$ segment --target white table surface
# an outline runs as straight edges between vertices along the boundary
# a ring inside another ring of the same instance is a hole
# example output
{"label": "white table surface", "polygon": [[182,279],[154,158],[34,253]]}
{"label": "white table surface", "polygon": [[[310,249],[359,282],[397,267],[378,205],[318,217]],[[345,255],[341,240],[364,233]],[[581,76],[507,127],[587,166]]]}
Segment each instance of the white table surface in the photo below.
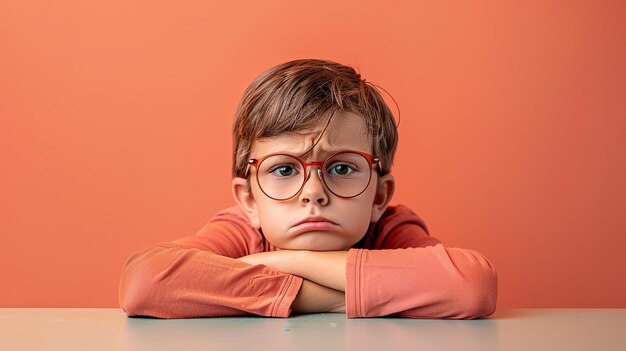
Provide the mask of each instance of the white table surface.
{"label": "white table surface", "polygon": [[282,318],[248,317],[223,318],[165,319],[128,317],[118,308],[0,308],[0,350],[176,350],[180,351],[195,350],[298,350],[372,350],[385,351],[408,350],[587,350],[626,350],[626,309],[504,309],[485,319],[467,320],[406,319],[392,318],[348,319],[342,314],[316,314]]}

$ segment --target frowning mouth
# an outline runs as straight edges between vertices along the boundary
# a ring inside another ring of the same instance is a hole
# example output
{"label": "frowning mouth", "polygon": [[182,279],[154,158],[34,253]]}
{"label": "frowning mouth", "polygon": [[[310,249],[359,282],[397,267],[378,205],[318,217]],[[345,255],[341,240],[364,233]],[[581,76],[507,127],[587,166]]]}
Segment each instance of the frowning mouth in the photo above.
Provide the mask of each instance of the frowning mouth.
{"label": "frowning mouth", "polygon": [[302,224],[309,223],[321,223],[325,222],[337,225],[334,222],[323,217],[317,216],[310,216],[312,217],[307,217],[307,218],[295,224],[294,227]]}
{"label": "frowning mouth", "polygon": [[330,222],[305,222],[292,227],[292,229],[294,234],[297,234],[310,231],[329,231],[336,230],[339,226],[335,224]]}

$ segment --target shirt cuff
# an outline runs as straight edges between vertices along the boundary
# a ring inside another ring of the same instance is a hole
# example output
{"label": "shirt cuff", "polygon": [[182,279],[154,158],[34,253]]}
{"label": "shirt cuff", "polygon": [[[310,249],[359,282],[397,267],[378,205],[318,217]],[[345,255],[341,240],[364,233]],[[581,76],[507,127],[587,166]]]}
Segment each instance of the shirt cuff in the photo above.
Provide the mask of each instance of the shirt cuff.
{"label": "shirt cuff", "polygon": [[277,298],[276,303],[273,309],[272,316],[275,317],[281,317],[285,318],[290,316],[291,310],[291,306],[297,295],[300,289],[303,282],[303,278],[295,275],[289,275],[289,277],[284,284],[281,289]]}
{"label": "shirt cuff", "polygon": [[347,318],[358,318],[364,316],[364,311],[362,311],[362,305],[361,301],[362,297],[361,290],[362,266],[361,268],[362,257],[364,253],[365,249],[350,249],[347,256],[346,275],[346,287],[345,291],[346,305],[346,314]]}

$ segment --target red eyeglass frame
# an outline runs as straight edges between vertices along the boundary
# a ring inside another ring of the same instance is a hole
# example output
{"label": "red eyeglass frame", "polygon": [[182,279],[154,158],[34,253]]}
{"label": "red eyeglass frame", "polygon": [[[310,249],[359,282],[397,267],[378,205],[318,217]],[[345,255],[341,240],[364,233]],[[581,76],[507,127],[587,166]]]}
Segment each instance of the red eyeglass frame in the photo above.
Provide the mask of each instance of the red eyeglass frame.
{"label": "red eyeglass frame", "polygon": [[[353,198],[360,195],[366,190],[370,183],[372,178],[373,166],[380,162],[380,158],[371,154],[354,150],[342,150],[331,155],[322,162],[317,161],[307,162],[295,155],[284,153],[274,153],[263,156],[259,158],[255,158],[249,159],[246,169],[244,173],[244,178],[247,178],[251,167],[257,168],[256,176],[255,177],[260,190],[269,198],[278,201],[288,201],[299,195],[310,176],[310,172],[307,173],[301,186],[295,194],[289,198],[283,199],[275,198],[267,194],[260,184],[258,177],[258,166],[266,159],[273,156],[287,156],[295,158],[303,167],[302,169],[306,171],[309,166],[318,166],[318,173],[325,188],[335,195],[342,198]],[[362,191],[355,195],[351,196],[343,196],[337,194],[329,188],[323,175],[323,173],[319,172],[325,163],[331,158],[344,153],[354,153],[363,156],[368,162],[369,168],[370,170],[368,182]]]}

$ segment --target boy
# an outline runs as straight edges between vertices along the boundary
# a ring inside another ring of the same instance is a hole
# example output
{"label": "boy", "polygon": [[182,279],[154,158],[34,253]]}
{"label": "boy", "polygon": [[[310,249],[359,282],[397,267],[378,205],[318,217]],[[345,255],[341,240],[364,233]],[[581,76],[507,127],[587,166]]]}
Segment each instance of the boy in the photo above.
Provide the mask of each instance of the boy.
{"label": "boy", "polygon": [[277,66],[261,74],[247,89],[239,105],[233,127],[234,146],[232,192],[237,205],[217,213],[196,235],[154,245],[131,255],[124,265],[120,285],[120,305],[129,316],[145,315],[163,318],[183,318],[255,314],[274,317],[288,317],[291,313],[342,312],[349,318],[384,316],[419,318],[479,318],[495,312],[497,289],[497,272],[485,257],[473,250],[445,247],[428,233],[425,223],[406,206],[389,206],[396,184],[390,170],[397,143],[397,132],[393,117],[377,89],[351,68],[331,61],[315,60],[295,60]]}

